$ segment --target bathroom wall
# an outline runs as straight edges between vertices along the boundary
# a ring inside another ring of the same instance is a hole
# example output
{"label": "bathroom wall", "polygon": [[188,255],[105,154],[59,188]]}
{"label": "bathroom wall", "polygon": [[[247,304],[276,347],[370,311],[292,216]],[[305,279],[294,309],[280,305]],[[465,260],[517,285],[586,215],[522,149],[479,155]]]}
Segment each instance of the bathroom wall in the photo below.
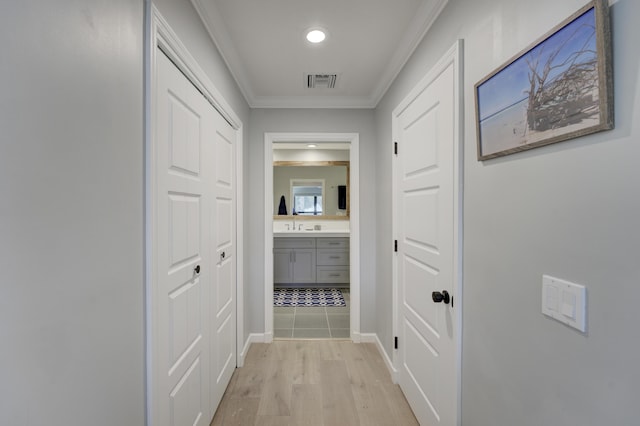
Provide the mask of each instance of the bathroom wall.
{"label": "bathroom wall", "polygon": [[[585,0],[539,0],[450,0],[443,12],[376,109],[377,237],[377,332],[391,356],[391,269],[389,243],[391,239],[391,112],[419,80],[459,38],[464,39],[464,271],[462,398],[462,424],[472,426],[519,425],[589,426],[637,424],[640,414],[640,380],[637,302],[640,298],[639,230],[640,200],[638,195],[640,144],[640,52],[633,43],[640,38],[640,2],[629,0],[611,1],[614,59],[616,129],[485,162],[476,160],[473,84],[585,4]],[[587,285],[588,329],[584,335],[541,314],[541,283],[543,273]]]}
{"label": "bathroom wall", "polygon": [[251,264],[245,286],[250,299],[244,310],[251,315],[250,326],[253,333],[264,333],[264,197],[272,194],[264,194],[264,132],[359,132],[360,161],[360,204],[361,216],[360,220],[361,284],[361,332],[373,332],[375,325],[375,276],[372,265],[375,254],[375,232],[376,220],[375,199],[377,191],[375,185],[375,148],[373,110],[325,109],[254,109],[251,111],[248,149],[249,153],[249,177],[247,183],[250,201],[245,212],[249,218],[249,241],[248,254]]}
{"label": "bathroom wall", "polygon": [[276,161],[349,161],[350,157],[349,149],[274,149],[273,154],[273,160]]}

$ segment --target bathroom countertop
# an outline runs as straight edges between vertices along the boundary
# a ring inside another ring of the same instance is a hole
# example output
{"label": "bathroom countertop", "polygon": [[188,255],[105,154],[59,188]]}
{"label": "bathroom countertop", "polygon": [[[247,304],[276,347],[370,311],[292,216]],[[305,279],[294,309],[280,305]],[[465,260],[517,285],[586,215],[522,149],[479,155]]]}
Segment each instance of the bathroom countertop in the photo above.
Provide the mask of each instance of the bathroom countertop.
{"label": "bathroom countertop", "polygon": [[333,238],[342,237],[349,237],[351,231],[333,230],[308,230],[310,231],[303,230],[298,231],[274,231],[273,236],[277,238],[280,237],[297,237],[302,238],[307,237],[324,237],[328,238],[333,237]]}

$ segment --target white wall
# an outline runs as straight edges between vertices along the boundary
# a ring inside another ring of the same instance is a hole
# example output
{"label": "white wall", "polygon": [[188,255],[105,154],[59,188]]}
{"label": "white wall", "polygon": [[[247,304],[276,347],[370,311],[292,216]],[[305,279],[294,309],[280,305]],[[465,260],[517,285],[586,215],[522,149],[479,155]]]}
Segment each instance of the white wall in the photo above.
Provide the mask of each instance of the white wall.
{"label": "white wall", "polygon": [[264,196],[264,133],[269,132],[322,132],[359,133],[360,165],[360,228],[361,242],[360,246],[361,260],[361,333],[373,332],[375,325],[375,276],[372,266],[375,254],[375,227],[376,221],[375,200],[377,190],[375,186],[375,147],[373,110],[259,109],[251,110],[249,137],[249,162],[247,166],[249,173],[247,182],[249,197],[245,211],[249,218],[248,262],[251,266],[245,284],[246,291],[251,299],[244,309],[251,314],[250,324],[251,332],[264,333]]}
{"label": "white wall", "polygon": [[3,2],[0,8],[0,37],[4,45],[0,69],[2,92],[0,104],[0,308],[0,424],[13,426],[34,425],[144,425],[143,170],[143,2],[119,0],[103,1],[33,0],[22,2]]}
{"label": "white wall", "polygon": [[[477,162],[474,117],[473,84],[584,4],[585,0],[539,0],[452,0],[376,110],[378,194],[377,330],[389,352],[391,345],[391,307],[385,302],[391,294],[391,269],[385,243],[391,239],[390,179],[391,161],[388,154],[391,131],[391,111],[457,38],[465,39],[465,114],[464,221],[465,245],[463,327],[462,424],[473,426],[518,425],[588,426],[637,424],[640,417],[640,369],[637,365],[640,353],[638,301],[640,297],[639,230],[640,200],[638,196],[640,141],[640,51],[633,43],[640,38],[640,1],[620,0],[612,4],[616,124],[613,130],[485,162]],[[583,335],[540,314],[541,276],[546,273],[588,286],[588,333]]]}
{"label": "white wall", "polygon": [[[243,144],[246,148],[248,142],[248,125],[250,109],[215,45],[207,32],[190,0],[153,0],[155,5],[201,68],[203,69],[207,76],[231,107],[243,124]],[[239,212],[245,229],[244,238],[244,274],[246,278],[250,266],[246,261],[247,248],[249,242],[247,233],[248,225],[248,217]],[[249,172],[245,166],[243,170],[243,203],[245,207],[249,201],[247,185]],[[244,342],[247,338],[249,331],[247,327],[249,313],[244,309],[244,330],[239,330],[239,336]],[[248,164],[249,152],[245,147],[243,151],[243,164]],[[244,295],[244,305],[248,307],[249,297],[245,288]]]}

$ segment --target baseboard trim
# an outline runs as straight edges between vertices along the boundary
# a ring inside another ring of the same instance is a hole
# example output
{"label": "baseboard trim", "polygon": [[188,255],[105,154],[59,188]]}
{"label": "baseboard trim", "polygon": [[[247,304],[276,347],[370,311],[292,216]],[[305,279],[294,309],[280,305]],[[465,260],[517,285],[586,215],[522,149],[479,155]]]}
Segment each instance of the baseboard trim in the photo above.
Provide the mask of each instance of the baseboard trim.
{"label": "baseboard trim", "polygon": [[359,334],[360,340],[360,342],[365,343],[376,343],[378,339],[376,333],[361,333]]}
{"label": "baseboard trim", "polygon": [[360,335],[362,343],[374,343],[378,349],[379,352],[384,361],[391,376],[392,380],[394,384],[398,382],[397,378],[398,376],[398,370],[394,366],[392,361],[385,350],[377,334],[375,333],[363,333]]}
{"label": "baseboard trim", "polygon": [[237,367],[241,367],[244,365],[244,361],[250,347],[252,343],[264,343],[266,338],[264,333],[250,333],[247,337],[241,353],[239,354],[238,358]]}

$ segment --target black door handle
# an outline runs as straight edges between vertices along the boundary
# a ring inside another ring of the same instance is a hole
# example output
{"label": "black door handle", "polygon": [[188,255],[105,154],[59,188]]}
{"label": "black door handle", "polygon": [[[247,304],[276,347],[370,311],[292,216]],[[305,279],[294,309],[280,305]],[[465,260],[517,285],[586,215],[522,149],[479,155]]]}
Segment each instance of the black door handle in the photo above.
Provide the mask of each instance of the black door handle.
{"label": "black door handle", "polygon": [[441,292],[437,292],[439,291],[432,292],[432,299],[434,303],[439,303],[444,302],[442,303],[449,304],[450,302],[450,296],[448,292],[449,291],[444,290]]}
{"label": "black door handle", "polygon": [[194,268],[194,272],[197,274],[199,274],[201,269],[200,266],[201,265],[196,265]]}

